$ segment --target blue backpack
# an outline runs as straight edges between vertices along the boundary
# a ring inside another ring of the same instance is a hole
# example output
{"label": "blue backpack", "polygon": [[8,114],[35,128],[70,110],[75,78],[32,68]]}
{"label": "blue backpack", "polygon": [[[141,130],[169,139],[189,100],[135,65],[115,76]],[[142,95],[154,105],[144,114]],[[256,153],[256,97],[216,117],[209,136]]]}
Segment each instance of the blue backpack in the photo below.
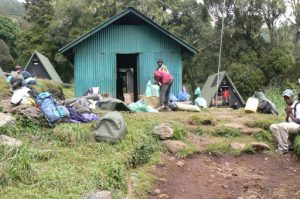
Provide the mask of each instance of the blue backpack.
{"label": "blue backpack", "polygon": [[66,107],[62,106],[57,104],[50,93],[48,92],[41,92],[37,97],[37,102],[39,106],[45,117],[51,126],[53,125],[61,119],[70,117],[69,111],[68,111]]}

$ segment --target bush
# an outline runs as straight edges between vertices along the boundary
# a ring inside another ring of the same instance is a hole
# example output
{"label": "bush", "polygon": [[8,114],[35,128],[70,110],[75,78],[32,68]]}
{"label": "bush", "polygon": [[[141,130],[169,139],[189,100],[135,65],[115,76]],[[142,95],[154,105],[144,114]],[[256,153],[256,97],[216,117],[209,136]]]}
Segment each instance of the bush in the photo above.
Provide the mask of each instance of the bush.
{"label": "bush", "polygon": [[229,75],[232,79],[237,89],[244,98],[246,98],[253,95],[255,91],[256,91],[262,88],[265,84],[266,79],[261,69],[251,66],[239,63],[233,63],[229,66],[228,73]]}

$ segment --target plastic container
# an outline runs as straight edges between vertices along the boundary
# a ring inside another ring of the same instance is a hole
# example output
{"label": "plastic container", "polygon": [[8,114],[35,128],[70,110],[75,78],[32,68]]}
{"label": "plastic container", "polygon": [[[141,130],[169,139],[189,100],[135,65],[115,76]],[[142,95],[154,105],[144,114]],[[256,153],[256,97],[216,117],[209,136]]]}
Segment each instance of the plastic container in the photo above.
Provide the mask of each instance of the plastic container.
{"label": "plastic container", "polygon": [[257,112],[258,104],[259,104],[259,100],[257,98],[251,97],[249,98],[248,98],[245,108],[245,113],[253,113]]}

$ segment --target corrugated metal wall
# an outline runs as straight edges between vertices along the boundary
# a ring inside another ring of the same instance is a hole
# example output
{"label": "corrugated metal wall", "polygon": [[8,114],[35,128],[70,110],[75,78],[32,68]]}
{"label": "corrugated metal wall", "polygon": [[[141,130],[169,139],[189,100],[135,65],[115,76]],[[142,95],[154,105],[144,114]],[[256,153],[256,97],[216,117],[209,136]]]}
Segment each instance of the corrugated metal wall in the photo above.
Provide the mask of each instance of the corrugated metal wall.
{"label": "corrugated metal wall", "polygon": [[109,93],[115,97],[116,93],[116,54],[125,54],[138,53],[139,55],[138,62],[138,88],[140,94],[144,93],[147,82],[149,79],[153,80],[153,72],[157,65],[156,63],[157,59],[162,58],[176,80],[173,85],[173,92],[177,93],[180,89],[182,85],[182,70],[181,49],[179,45],[159,31],[148,25],[112,25],[90,37],[78,45],[74,48],[75,58],[74,64],[75,68],[75,90],[76,96],[82,95],[89,87],[96,86],[100,86],[101,92],[104,93]]}

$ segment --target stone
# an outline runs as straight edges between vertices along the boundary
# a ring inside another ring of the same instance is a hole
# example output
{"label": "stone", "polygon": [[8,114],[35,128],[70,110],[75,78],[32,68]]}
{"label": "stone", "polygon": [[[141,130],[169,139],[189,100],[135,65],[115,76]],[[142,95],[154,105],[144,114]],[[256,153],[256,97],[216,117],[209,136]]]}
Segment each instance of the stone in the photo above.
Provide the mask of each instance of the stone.
{"label": "stone", "polygon": [[165,178],[159,178],[159,181],[166,183],[169,181]]}
{"label": "stone", "polygon": [[159,199],[169,199],[171,197],[169,195],[165,194],[161,194],[157,197],[159,197]]}
{"label": "stone", "polygon": [[0,145],[3,145],[14,146],[18,147],[22,145],[22,141],[20,141],[14,138],[4,135],[0,135]]}
{"label": "stone", "polygon": [[255,195],[250,195],[250,196],[246,198],[248,199],[255,199],[259,198]]}
{"label": "stone", "polygon": [[175,157],[170,157],[169,160],[171,161],[175,161],[176,160]]}
{"label": "stone", "polygon": [[228,189],[228,186],[226,185],[222,185],[222,188],[227,189]]}
{"label": "stone", "polygon": [[245,148],[246,146],[247,145],[243,143],[233,142],[234,143],[230,143],[231,148],[235,150],[241,150]]}
{"label": "stone", "polygon": [[163,123],[159,125],[154,128],[154,134],[159,135],[160,137],[160,139],[164,140],[170,138],[172,138],[174,134],[174,130],[169,126],[171,125],[167,123]]}
{"label": "stone", "polygon": [[165,146],[166,146],[167,149],[172,153],[177,153],[181,150],[187,147],[188,146],[184,143],[180,141],[170,140],[166,140],[161,143]]}
{"label": "stone", "polygon": [[154,192],[155,195],[157,195],[161,194],[161,191],[159,189],[155,189]]}
{"label": "stone", "polygon": [[112,195],[110,191],[101,191],[94,193],[90,194],[87,196],[82,199],[112,199]]}
{"label": "stone", "polygon": [[0,127],[3,127],[7,125],[11,125],[14,126],[15,124],[16,119],[12,116],[8,115],[9,114],[0,113]]}
{"label": "stone", "polygon": [[11,113],[18,114],[24,116],[25,116],[30,119],[37,122],[45,122],[46,124],[46,121],[41,110],[32,106],[28,105],[19,105],[21,106],[14,107],[11,111]]}
{"label": "stone", "polygon": [[250,146],[256,150],[254,151],[258,151],[256,152],[261,151],[270,150],[270,148],[267,144],[260,142],[252,142],[251,141]]}
{"label": "stone", "polygon": [[178,161],[176,164],[177,166],[182,167],[186,164],[182,161]]}

